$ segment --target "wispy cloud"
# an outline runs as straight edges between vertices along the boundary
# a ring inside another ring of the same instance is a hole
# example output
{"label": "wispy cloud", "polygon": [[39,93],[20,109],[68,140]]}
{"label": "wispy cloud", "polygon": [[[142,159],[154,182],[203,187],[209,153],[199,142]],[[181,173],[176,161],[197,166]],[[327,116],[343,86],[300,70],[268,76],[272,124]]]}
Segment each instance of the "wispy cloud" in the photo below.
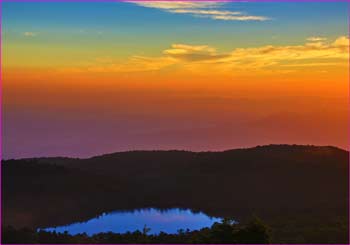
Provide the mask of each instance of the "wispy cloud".
{"label": "wispy cloud", "polygon": [[27,37],[33,37],[37,35],[37,33],[31,32],[24,32],[23,35]]}
{"label": "wispy cloud", "polygon": [[201,74],[213,70],[217,74],[229,74],[243,72],[243,73],[260,71],[262,72],[285,73],[287,67],[303,68],[308,67],[320,67],[324,68],[336,66],[346,66],[349,58],[349,37],[342,36],[332,41],[326,42],[307,42],[301,45],[276,46],[272,45],[250,48],[237,48],[229,52],[219,53],[217,49],[208,45],[194,45],[179,43],[173,44],[167,49],[163,50],[161,55],[155,57],[139,56],[132,56],[123,62],[112,61],[113,59],[100,58],[86,67],[79,70],[83,71],[101,72],[140,72],[157,71],[174,67],[174,68]]}
{"label": "wispy cloud", "polygon": [[262,21],[269,20],[270,18],[262,16],[244,15],[237,16],[229,15],[217,15],[219,16],[214,16],[211,18],[218,20],[230,20],[235,21],[233,20],[240,21],[251,21],[249,20]]}
{"label": "wispy cloud", "polygon": [[231,11],[213,10],[207,10],[189,9],[175,9],[168,12],[176,13],[180,13],[187,14],[185,13],[191,14],[208,15],[220,16],[235,15],[240,15],[243,13],[241,12],[235,11]]}
{"label": "wispy cloud", "polygon": [[324,37],[320,37],[314,36],[315,37],[310,37],[306,39],[308,41],[315,42],[324,41],[328,39]]}
{"label": "wispy cloud", "polygon": [[238,63],[243,66],[249,63],[254,63],[258,62],[265,65],[271,63],[275,64],[279,63],[281,64],[290,61],[308,61],[316,59],[322,60],[333,59],[341,59],[345,60],[348,58],[349,40],[347,36],[342,36],[331,42],[326,43],[322,42],[317,42],[305,43],[304,45],[286,46],[275,46],[271,45],[254,48],[237,48],[228,53],[218,53],[215,48],[205,45],[200,45],[194,46],[182,44],[173,44],[170,49],[163,50],[163,54],[169,57],[183,61],[201,62],[210,63],[227,63],[236,64]]}
{"label": "wispy cloud", "polygon": [[222,5],[223,3],[224,2],[204,1],[175,1],[127,1],[127,2],[136,4],[140,6],[152,8],[163,9],[191,9],[210,8],[214,8]]}
{"label": "wispy cloud", "polygon": [[207,45],[196,45],[176,44],[172,44],[170,49],[163,50],[163,54],[174,59],[190,62],[214,60],[227,57],[229,55],[227,54],[218,54],[215,48],[211,47]]}
{"label": "wispy cloud", "polygon": [[229,11],[224,9],[226,2],[212,2],[178,1],[153,1],[148,2],[128,1],[130,3],[136,4],[143,7],[160,9],[167,12],[171,13],[180,14],[189,14],[195,17],[211,18],[215,20],[238,21],[263,21],[271,19],[265,16],[261,16],[249,15],[243,12],[237,11]]}

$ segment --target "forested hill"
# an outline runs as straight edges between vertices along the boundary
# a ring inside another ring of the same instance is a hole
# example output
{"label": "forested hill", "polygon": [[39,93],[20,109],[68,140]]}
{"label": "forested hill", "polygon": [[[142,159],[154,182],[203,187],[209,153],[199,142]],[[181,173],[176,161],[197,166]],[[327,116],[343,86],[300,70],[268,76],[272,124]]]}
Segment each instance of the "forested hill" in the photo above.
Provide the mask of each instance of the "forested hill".
{"label": "forested hill", "polygon": [[104,212],[120,209],[129,209],[147,207],[157,207],[161,208],[180,207],[203,211],[210,215],[221,217],[232,217],[242,221],[254,214],[264,219],[274,229],[274,238],[276,242],[325,242],[340,243],[347,242],[349,152],[330,146],[270,145],[244,149],[240,149],[217,152],[163,151],[135,151],[115,153],[84,159],[60,158],[40,158],[2,161],[3,198],[3,225],[38,227],[61,225],[88,219]]}

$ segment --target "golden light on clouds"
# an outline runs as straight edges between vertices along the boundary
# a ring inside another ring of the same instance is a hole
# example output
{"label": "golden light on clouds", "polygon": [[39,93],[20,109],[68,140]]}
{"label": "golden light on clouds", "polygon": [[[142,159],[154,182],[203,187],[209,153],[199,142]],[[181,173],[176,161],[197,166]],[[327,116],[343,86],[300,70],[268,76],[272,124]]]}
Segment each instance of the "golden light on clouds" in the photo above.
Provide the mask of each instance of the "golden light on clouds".
{"label": "golden light on clouds", "polygon": [[216,48],[209,45],[194,45],[178,43],[170,45],[170,48],[163,50],[159,56],[132,56],[123,61],[114,61],[112,58],[106,59],[97,58],[95,62],[91,62],[85,66],[70,68],[64,68],[73,71],[84,72],[88,71],[99,72],[112,72],[119,73],[156,71],[160,71],[166,69],[173,69],[184,72],[193,72],[205,75],[207,71],[215,71],[217,75],[225,75],[235,72],[245,73],[258,72],[266,72],[282,73],[298,71],[287,69],[289,67],[300,68],[311,67],[316,68],[321,66],[323,70],[328,68],[343,67],[347,64],[349,56],[349,39],[345,36],[341,36],[334,40],[328,42],[316,37],[308,38],[306,43],[302,45],[275,46],[271,45],[249,48],[237,48],[229,52],[219,52]]}

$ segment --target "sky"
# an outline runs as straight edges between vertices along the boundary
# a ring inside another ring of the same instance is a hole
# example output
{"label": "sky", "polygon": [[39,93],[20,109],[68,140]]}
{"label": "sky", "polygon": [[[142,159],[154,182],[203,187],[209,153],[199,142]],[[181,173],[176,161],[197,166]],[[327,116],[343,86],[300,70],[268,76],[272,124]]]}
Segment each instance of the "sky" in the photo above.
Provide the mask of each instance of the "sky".
{"label": "sky", "polygon": [[88,157],[117,151],[167,149],[180,149],[197,151],[222,150],[268,144],[298,144],[331,145],[348,150],[349,48],[347,2],[183,2],[133,2],[124,2],[6,2],[2,3],[2,70],[3,108],[2,140],[3,159],[48,156]]}

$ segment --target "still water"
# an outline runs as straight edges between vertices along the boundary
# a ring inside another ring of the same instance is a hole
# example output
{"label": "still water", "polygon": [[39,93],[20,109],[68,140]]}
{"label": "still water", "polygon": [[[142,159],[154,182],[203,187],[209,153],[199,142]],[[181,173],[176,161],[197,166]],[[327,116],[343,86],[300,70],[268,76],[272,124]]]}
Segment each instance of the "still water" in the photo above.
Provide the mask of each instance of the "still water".
{"label": "still water", "polygon": [[102,215],[82,223],[74,223],[69,225],[51,228],[42,229],[48,231],[54,231],[63,233],[65,231],[72,235],[85,232],[86,234],[91,235],[102,232],[124,233],[129,231],[132,232],[138,230],[142,232],[145,225],[151,229],[148,234],[157,234],[162,231],[168,233],[176,233],[180,229],[198,230],[205,227],[210,227],[213,223],[221,221],[221,218],[210,217],[203,213],[195,213],[188,209],[180,209],[176,208],[167,210],[160,210],[152,208],[150,209],[144,209],[126,212],[114,212],[102,214]]}

